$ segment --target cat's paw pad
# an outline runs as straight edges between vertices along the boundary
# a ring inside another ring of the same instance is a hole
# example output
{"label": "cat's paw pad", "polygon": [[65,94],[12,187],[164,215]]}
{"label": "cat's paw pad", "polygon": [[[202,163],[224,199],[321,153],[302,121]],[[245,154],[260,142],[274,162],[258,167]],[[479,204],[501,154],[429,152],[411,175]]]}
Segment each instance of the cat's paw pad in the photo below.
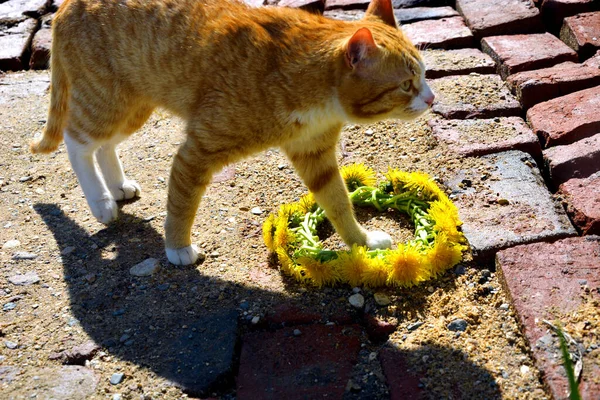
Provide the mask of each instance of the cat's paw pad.
{"label": "cat's paw pad", "polygon": [[116,201],[111,197],[104,197],[104,198],[94,201],[89,202],[90,208],[93,215],[98,221],[106,225],[113,221],[117,219],[118,215],[118,207]]}
{"label": "cat's paw pad", "polygon": [[141,187],[136,181],[132,180],[126,180],[116,187],[111,188],[111,192],[115,200],[119,201],[124,200],[131,199],[135,197],[140,197],[141,193]]}
{"label": "cat's paw pad", "polygon": [[392,244],[392,240],[391,236],[384,232],[380,231],[370,231],[372,232],[367,232],[367,236],[366,245],[369,249],[386,249],[391,248]]}
{"label": "cat's paw pad", "polygon": [[196,263],[199,257],[198,249],[195,245],[191,245],[186,247],[177,249],[166,248],[166,254],[169,262],[175,265],[190,265]]}

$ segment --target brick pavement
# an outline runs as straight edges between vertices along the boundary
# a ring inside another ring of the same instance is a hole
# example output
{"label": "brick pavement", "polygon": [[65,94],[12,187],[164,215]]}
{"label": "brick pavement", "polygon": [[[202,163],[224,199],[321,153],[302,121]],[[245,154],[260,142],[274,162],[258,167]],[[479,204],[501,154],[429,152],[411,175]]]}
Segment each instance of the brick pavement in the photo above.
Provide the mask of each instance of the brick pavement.
{"label": "brick pavement", "polygon": [[[583,292],[597,297],[600,283],[600,244],[596,236],[600,229],[600,112],[600,84],[598,80],[600,64],[600,34],[598,30],[600,2],[592,0],[456,0],[456,12],[448,8],[451,2],[428,0],[395,0],[396,14],[408,36],[421,47],[447,49],[424,52],[429,64],[428,74],[439,97],[433,111],[439,115],[430,122],[434,136],[459,154],[478,157],[479,169],[466,168],[447,184],[454,190],[467,237],[481,262],[494,261],[548,387],[555,398],[565,398],[565,377],[555,360],[556,339],[539,320],[550,317],[549,312],[568,313],[580,306]],[[242,337],[237,384],[239,398],[300,398],[302,393],[318,393],[340,399],[348,386],[348,375],[358,356],[358,336],[371,334],[373,340],[382,340],[395,329],[365,318],[359,326],[347,316],[300,315],[290,306],[269,317],[265,329]],[[59,2],[10,0],[0,3],[0,71],[45,68],[49,44],[47,15]],[[381,363],[388,382],[390,398],[407,398],[406,393],[417,396],[420,392],[418,376],[393,374],[396,368],[410,369],[400,355],[389,349],[381,352]],[[287,1],[285,5],[324,9],[331,18],[359,19],[369,0],[328,0],[320,1]],[[464,182],[483,178],[482,169],[495,176],[482,193],[473,193]],[[600,384],[584,377],[579,385],[586,400],[600,397]],[[463,90],[463,97],[448,96],[453,86]],[[311,358],[302,353],[303,344],[313,346]],[[477,129],[490,133],[494,140],[474,134]],[[489,93],[487,102],[476,97],[476,91]],[[276,363],[280,356],[289,361],[288,365]],[[248,1],[259,7],[263,1]],[[337,326],[326,325],[335,319]],[[299,333],[289,326],[296,325]]]}

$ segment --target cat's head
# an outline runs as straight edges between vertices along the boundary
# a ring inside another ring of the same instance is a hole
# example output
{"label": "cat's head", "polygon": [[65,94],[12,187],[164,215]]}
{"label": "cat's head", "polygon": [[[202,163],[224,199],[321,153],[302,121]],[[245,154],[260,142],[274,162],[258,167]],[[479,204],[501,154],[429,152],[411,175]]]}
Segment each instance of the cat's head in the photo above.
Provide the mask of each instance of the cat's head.
{"label": "cat's head", "polygon": [[364,19],[356,23],[357,30],[344,43],[344,60],[338,93],[342,105],[350,119],[362,122],[369,122],[386,118],[413,119],[428,110],[433,102],[434,95],[425,80],[425,67],[418,51],[397,26],[392,7],[391,0],[372,0]]}

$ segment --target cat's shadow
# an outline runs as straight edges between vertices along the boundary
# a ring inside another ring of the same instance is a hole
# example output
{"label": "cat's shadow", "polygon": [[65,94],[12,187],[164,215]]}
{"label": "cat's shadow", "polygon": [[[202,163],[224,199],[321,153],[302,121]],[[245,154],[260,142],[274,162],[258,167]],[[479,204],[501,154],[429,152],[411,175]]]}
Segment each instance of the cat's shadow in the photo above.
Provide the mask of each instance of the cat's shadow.
{"label": "cat's shadow", "polygon": [[[91,235],[66,215],[54,204],[35,204],[34,208],[54,235],[62,258],[64,278],[67,284],[72,313],[76,320],[68,323],[79,324],[90,338],[112,357],[117,357],[149,370],[181,387],[189,394],[197,396],[230,392],[235,388],[234,376],[237,370],[242,322],[240,302],[254,303],[254,299],[269,297],[275,305],[293,302],[284,294],[230,282],[201,274],[201,266],[176,267],[166,262],[163,237],[149,223],[122,212],[119,222]],[[163,267],[151,277],[134,277],[128,271],[133,265],[148,258],[159,259]],[[464,369],[479,375],[487,372],[465,360]],[[308,291],[306,295],[322,302],[322,291]],[[357,399],[366,397],[347,392],[343,399]],[[433,355],[452,350],[430,348],[428,354]],[[130,382],[136,382],[134,371],[121,371],[126,373],[131,372]],[[445,379],[453,380],[451,370]]]}

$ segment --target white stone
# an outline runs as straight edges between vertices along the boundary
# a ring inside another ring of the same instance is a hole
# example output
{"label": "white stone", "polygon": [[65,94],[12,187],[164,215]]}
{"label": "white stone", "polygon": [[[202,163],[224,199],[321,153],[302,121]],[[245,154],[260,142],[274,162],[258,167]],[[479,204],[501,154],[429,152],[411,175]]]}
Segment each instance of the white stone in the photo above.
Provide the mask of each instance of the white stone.
{"label": "white stone", "polygon": [[364,298],[361,294],[357,293],[349,297],[349,301],[352,306],[358,309],[362,309],[364,306]]}
{"label": "white stone", "polygon": [[13,239],[15,240],[8,240],[7,243],[6,241],[2,247],[2,249],[11,249],[20,246],[21,242],[19,240]]}
{"label": "white stone", "polygon": [[130,274],[134,276],[141,277],[151,276],[153,274],[160,268],[160,264],[159,260],[153,258],[149,258],[140,263],[139,263],[130,268]]}

